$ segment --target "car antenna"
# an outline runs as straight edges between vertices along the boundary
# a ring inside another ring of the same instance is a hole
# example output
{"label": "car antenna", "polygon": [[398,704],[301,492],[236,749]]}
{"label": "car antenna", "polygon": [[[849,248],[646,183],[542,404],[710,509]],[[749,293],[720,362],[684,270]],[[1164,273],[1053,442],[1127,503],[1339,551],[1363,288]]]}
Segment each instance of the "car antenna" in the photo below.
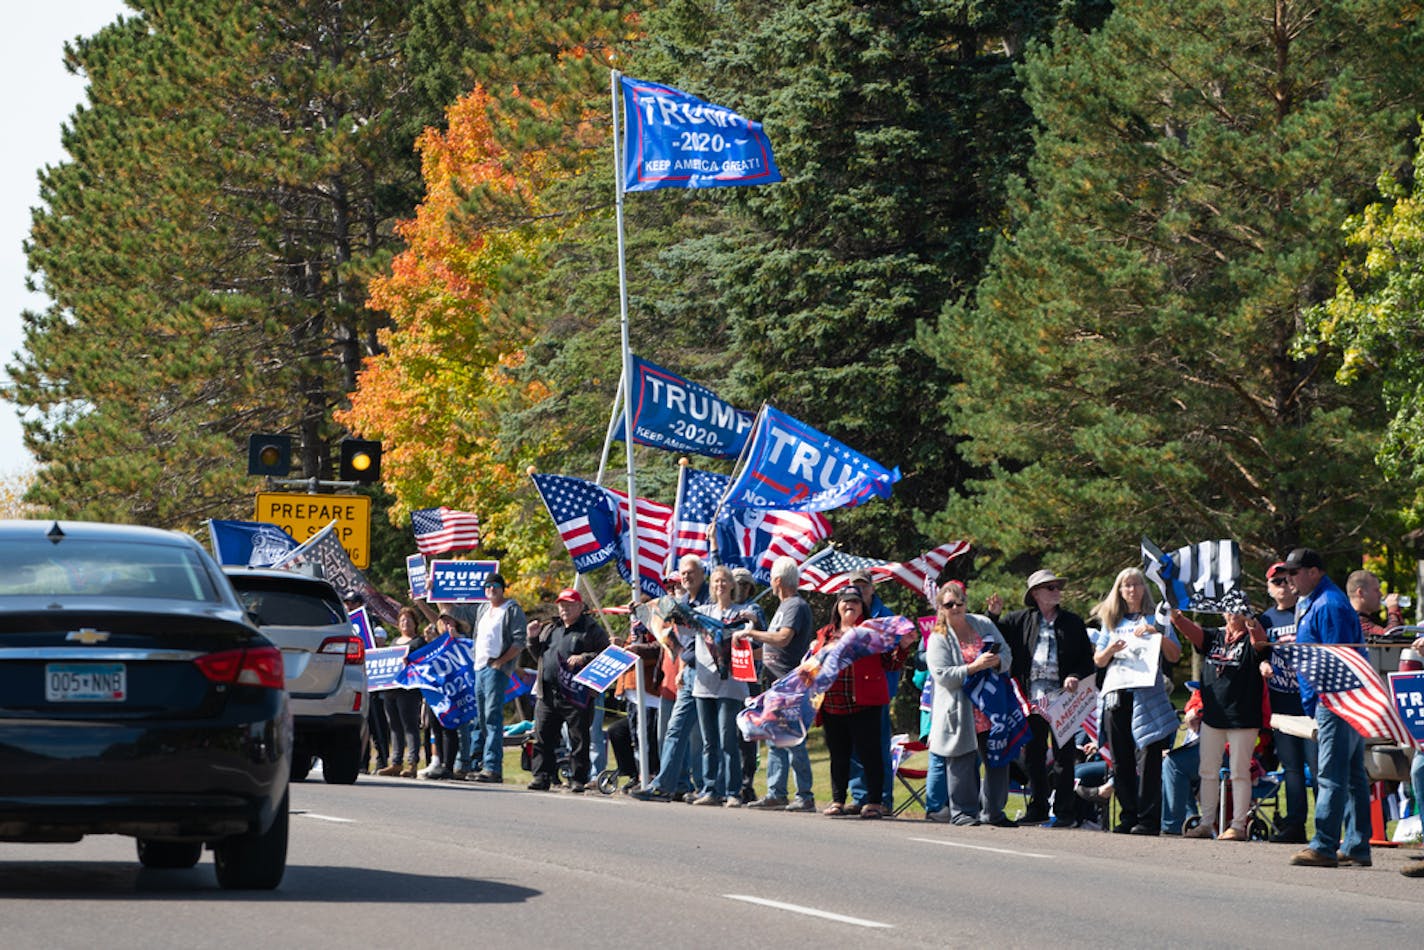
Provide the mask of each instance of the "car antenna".
{"label": "car antenna", "polygon": [[66,535],[56,520],[47,533],[47,537],[53,544],[57,544],[66,537]]}

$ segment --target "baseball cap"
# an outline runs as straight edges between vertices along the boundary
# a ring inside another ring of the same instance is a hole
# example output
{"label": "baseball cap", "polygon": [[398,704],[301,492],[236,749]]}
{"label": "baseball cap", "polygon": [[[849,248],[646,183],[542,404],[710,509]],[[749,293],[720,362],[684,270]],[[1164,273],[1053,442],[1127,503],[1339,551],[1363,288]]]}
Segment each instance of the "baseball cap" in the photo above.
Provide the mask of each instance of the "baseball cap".
{"label": "baseball cap", "polygon": [[1284,561],[1272,563],[1266,573],[1267,580],[1273,580],[1279,575],[1286,571],[1287,567]]}
{"label": "baseball cap", "polygon": [[1305,568],[1312,568],[1324,570],[1324,563],[1319,553],[1312,549],[1306,548],[1296,548],[1290,552],[1284,562],[1284,570],[1293,571]]}
{"label": "baseball cap", "polygon": [[496,586],[502,588],[508,587],[502,574],[496,572],[489,575],[485,582],[485,587]]}
{"label": "baseball cap", "polygon": [[859,590],[853,586],[848,585],[840,590],[837,596],[837,601],[850,601],[863,602],[862,596]]}
{"label": "baseball cap", "polygon": [[732,570],[732,575],[734,583],[755,583],[755,579],[753,574],[749,569],[742,567],[737,567]]}
{"label": "baseball cap", "polygon": [[874,583],[872,576],[868,570],[860,570],[852,571],[848,577],[848,583]]}
{"label": "baseball cap", "polygon": [[570,588],[565,588],[558,593],[556,600],[558,602],[570,602],[582,604],[584,600],[577,590]]}

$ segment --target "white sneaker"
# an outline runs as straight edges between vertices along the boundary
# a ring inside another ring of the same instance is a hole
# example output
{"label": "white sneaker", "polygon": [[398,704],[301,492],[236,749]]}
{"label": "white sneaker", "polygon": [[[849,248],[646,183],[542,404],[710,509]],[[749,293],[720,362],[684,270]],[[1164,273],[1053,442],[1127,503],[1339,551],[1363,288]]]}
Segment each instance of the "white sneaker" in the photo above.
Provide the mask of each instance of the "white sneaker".
{"label": "white sneaker", "polygon": [[929,821],[943,823],[947,823],[951,822],[951,811],[947,806],[938,810],[926,813],[925,819]]}

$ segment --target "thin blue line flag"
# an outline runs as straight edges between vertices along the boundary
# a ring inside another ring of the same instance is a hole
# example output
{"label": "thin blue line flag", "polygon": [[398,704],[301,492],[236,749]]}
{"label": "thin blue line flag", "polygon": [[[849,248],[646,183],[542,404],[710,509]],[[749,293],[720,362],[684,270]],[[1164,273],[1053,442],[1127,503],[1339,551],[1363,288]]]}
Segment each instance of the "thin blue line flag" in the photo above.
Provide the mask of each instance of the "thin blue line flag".
{"label": "thin blue line flag", "polygon": [[625,118],[624,153],[624,192],[648,191],[666,188],[700,188],[763,185],[783,180],[773,158],[771,145],[761,126],[727,107],[711,104],[672,87],[620,76]]}
{"label": "thin blue line flag", "polygon": [[723,503],[727,508],[756,508],[811,512],[856,506],[873,497],[889,498],[892,485],[902,478],[898,467],[890,469],[784,413],[767,405],[759,416],[744,468],[731,486]]}

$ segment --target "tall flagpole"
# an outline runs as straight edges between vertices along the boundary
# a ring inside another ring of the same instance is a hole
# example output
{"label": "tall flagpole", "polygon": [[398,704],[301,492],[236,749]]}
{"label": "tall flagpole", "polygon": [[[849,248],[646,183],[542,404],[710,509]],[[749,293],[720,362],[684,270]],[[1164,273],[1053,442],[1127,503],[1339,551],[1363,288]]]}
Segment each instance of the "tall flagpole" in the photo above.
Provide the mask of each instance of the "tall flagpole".
{"label": "tall flagpole", "polygon": [[614,69],[611,73],[611,88],[613,127],[613,148],[615,168],[617,238],[624,415],[627,479],[630,512],[629,525],[629,557],[634,601],[641,592],[641,581],[638,538],[636,481],[634,463],[632,373],[625,257],[624,196],[625,185],[620,147],[621,128],[618,90],[621,73]]}
{"label": "tall flagpole", "polygon": [[[636,605],[642,593],[638,538],[637,495],[634,462],[632,375],[625,254],[624,205],[625,182],[620,144],[621,128],[619,102],[619,81],[622,74],[616,69],[611,71],[610,80],[615,178],[622,373],[622,388],[629,505],[629,553],[632,591],[631,600]],[[646,788],[650,783],[648,757],[646,696],[641,657],[635,665],[639,710],[638,733],[639,786]]]}
{"label": "tall flagpole", "polygon": [[595,483],[601,485],[606,471],[612,444],[619,419],[624,390],[623,378],[621,377],[616,391],[606,435],[600,457]]}

